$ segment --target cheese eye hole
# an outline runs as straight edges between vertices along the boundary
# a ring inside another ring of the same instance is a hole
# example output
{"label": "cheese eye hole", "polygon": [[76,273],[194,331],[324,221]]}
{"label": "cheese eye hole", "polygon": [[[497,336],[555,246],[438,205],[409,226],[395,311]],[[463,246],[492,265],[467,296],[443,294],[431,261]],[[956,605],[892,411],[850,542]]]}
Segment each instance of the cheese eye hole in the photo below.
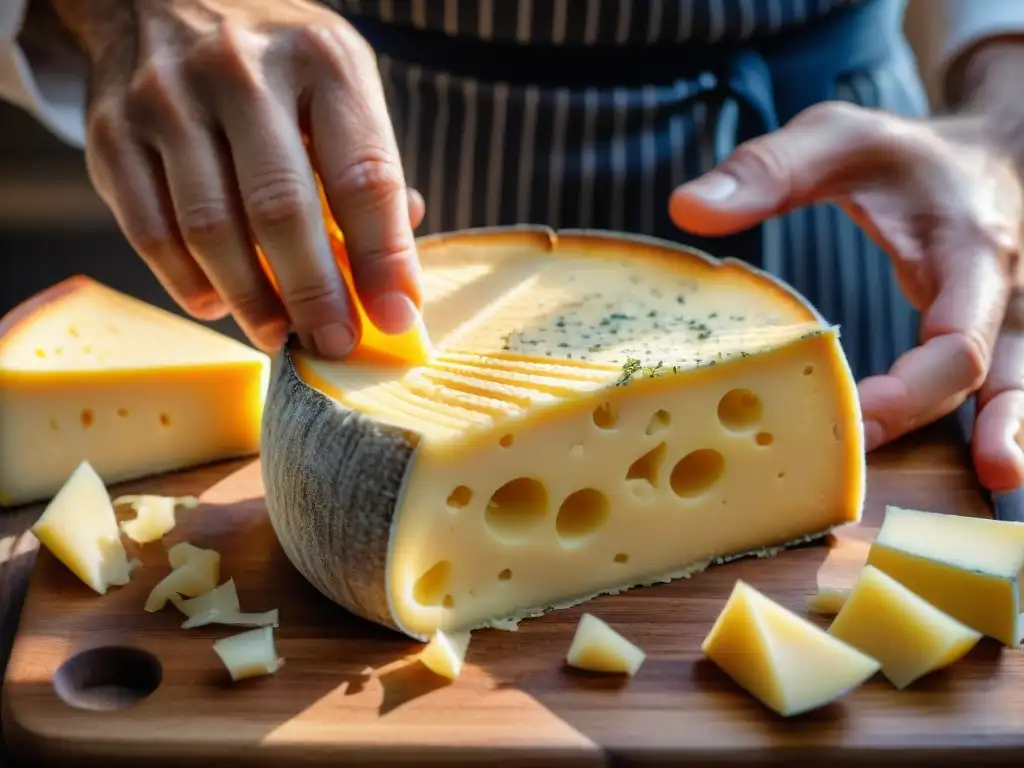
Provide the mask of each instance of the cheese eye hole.
{"label": "cheese eye hole", "polygon": [[159,417],[159,421],[162,426],[166,427],[170,425],[170,418],[169,414],[165,413],[160,413]]}
{"label": "cheese eye hole", "polygon": [[500,538],[512,540],[522,539],[548,515],[548,497],[547,490],[541,482],[533,478],[521,477],[510,481],[496,490],[488,502],[485,514],[485,521],[491,533]]}
{"label": "cheese eye hole", "polygon": [[812,365],[808,365],[804,367],[803,372],[802,372],[804,376],[808,376],[812,375],[814,371],[814,367]]}
{"label": "cheese eye hole", "polygon": [[659,409],[652,416],[645,430],[645,435],[650,436],[655,434],[668,428],[671,418],[669,412],[663,409]]}
{"label": "cheese eye hole", "polygon": [[618,420],[618,415],[611,403],[606,402],[594,410],[592,416],[593,422],[598,429],[606,430],[610,430],[614,428]]}
{"label": "cheese eye hole", "polygon": [[83,409],[80,414],[80,421],[83,427],[87,429],[93,425],[94,421],[94,412],[90,409]]}
{"label": "cheese eye hole", "polygon": [[499,445],[504,448],[509,448],[513,443],[515,437],[511,434],[504,434],[499,440]]}
{"label": "cheese eye hole", "polygon": [[592,488],[584,488],[569,495],[560,506],[556,519],[556,531],[563,543],[577,543],[592,536],[603,526],[609,516],[610,504],[604,493]]}
{"label": "cheese eye hole", "polygon": [[451,576],[451,562],[447,560],[440,560],[418,578],[413,588],[413,598],[420,604],[426,606],[437,605],[444,600]]}
{"label": "cheese eye hole", "polygon": [[838,423],[834,423],[832,427],[833,435],[837,441],[842,441],[845,436],[845,430],[843,425]]}
{"label": "cheese eye hole", "polygon": [[688,454],[675,464],[670,475],[670,485],[673,492],[681,498],[695,498],[709,490],[722,476],[725,466],[725,459],[721,453],[713,449],[699,449]]}
{"label": "cheese eye hole", "polygon": [[468,486],[460,485],[455,488],[450,494],[447,499],[447,505],[454,510],[462,509],[469,505],[472,499],[472,491]]}
{"label": "cheese eye hole", "polygon": [[626,475],[626,480],[639,480],[647,482],[654,488],[658,488],[658,480],[666,453],[666,444],[662,442],[650,451],[638,458],[629,468]]}
{"label": "cheese eye hole", "polygon": [[513,574],[512,573],[511,569],[506,568],[499,572],[498,577],[499,581],[506,581],[511,580]]}
{"label": "cheese eye hole", "polygon": [[717,411],[718,418],[723,427],[731,431],[743,431],[751,429],[761,420],[763,408],[760,398],[750,390],[744,389],[733,389],[726,393],[720,400]]}
{"label": "cheese eye hole", "polygon": [[615,555],[613,559],[615,563],[623,564],[628,562],[629,558],[627,553],[620,552]]}
{"label": "cheese eye hole", "polygon": [[755,436],[755,441],[757,445],[764,447],[770,446],[774,440],[773,434],[769,432],[760,432]]}

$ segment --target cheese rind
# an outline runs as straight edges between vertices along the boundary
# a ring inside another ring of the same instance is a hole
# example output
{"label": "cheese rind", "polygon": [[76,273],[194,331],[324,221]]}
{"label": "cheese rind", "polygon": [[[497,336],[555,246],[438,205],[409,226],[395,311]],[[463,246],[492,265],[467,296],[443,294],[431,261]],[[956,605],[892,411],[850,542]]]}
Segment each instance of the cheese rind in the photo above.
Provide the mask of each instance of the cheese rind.
{"label": "cheese rind", "polygon": [[894,579],[872,566],[864,566],[850,595],[829,628],[828,632],[881,662],[881,671],[897,688],[902,689],[927,674],[947,666],[963,657],[981,639],[981,634],[946,614]]}
{"label": "cheese rind", "polygon": [[437,675],[453,680],[457,678],[461,672],[468,649],[472,633],[466,632],[448,634],[439,629],[419,655],[420,662]]}
{"label": "cheese rind", "polygon": [[624,637],[602,620],[588,613],[584,613],[581,617],[566,657],[567,664],[576,668],[589,671],[634,676],[644,662],[646,655],[639,647]]}
{"label": "cheese rind", "polygon": [[828,704],[865,682],[881,668],[878,661],[785,608],[739,579],[702,646],[702,651],[739,685],[761,701],[764,705],[783,716],[797,715]]}
{"label": "cheese rind", "polygon": [[766,553],[859,519],[864,490],[864,452],[856,389],[835,331],[789,289],[744,265],[634,238],[525,229],[446,236],[420,241],[426,288],[423,314],[435,348],[428,365],[399,367],[321,361],[291,343],[276,357],[264,420],[262,466],[270,518],[288,559],[323,593],[354,613],[423,640],[439,630],[500,626],[604,593],[689,575],[714,562],[754,553]]}
{"label": "cheese rind", "polygon": [[867,564],[878,568],[942,611],[968,626],[1013,648],[1021,647],[1021,627],[1020,574],[1024,566],[1024,523],[933,513],[888,506],[883,523],[868,555]]}
{"label": "cheese rind", "polygon": [[0,506],[17,505],[51,497],[81,460],[85,458],[107,485],[136,478],[258,452],[260,420],[269,373],[269,359],[262,353],[197,323],[135,299],[80,275],[57,284],[17,307],[0,321]]}
{"label": "cheese rind", "polygon": [[102,596],[112,586],[123,586],[129,582],[132,567],[122,542],[113,506],[105,485],[88,461],[82,461],[70,475],[33,526],[32,531],[40,543],[87,585]]}

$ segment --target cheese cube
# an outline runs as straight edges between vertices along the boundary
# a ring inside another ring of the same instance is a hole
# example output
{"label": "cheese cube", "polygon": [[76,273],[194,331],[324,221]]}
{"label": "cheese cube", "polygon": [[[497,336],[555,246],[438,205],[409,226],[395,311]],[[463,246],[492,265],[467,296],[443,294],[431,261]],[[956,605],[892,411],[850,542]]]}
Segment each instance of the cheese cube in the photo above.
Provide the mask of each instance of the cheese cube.
{"label": "cheese cube", "polygon": [[1020,647],[1021,635],[1020,573],[1024,565],[1024,523],[925,512],[888,506],[883,523],[869,552],[867,563],[886,573],[942,611],[970,627],[1013,648]]}
{"label": "cheese cube", "polygon": [[438,630],[431,639],[425,648],[419,654],[420,662],[437,675],[451,679],[457,678],[461,671],[468,648],[471,636],[469,632],[448,633]]}
{"label": "cheese cube", "polygon": [[688,250],[609,236],[520,231],[442,235],[420,243],[425,289],[423,317],[434,347],[427,363],[403,365],[321,360],[293,340],[276,361],[265,416],[262,464],[268,511],[287,557],[320,591],[351,611],[424,641],[436,632],[513,626],[527,617],[606,593],[692,575],[710,564],[750,554],[766,555],[859,519],[864,494],[864,454],[858,395],[837,335],[802,299],[768,277],[735,262],[720,262]]}
{"label": "cheese cube", "polygon": [[848,643],[881,662],[881,672],[898,688],[904,688],[925,674],[942,668],[958,660],[977,644],[981,634],[944,613],[898,582],[872,566],[866,566],[861,572],[853,590],[828,630],[831,635]]}
{"label": "cheese cube", "polygon": [[105,486],[88,461],[81,461],[33,526],[32,531],[40,543],[87,585],[100,594],[105,594],[110,586],[122,586],[128,583],[133,564],[129,562],[122,542],[113,506]]}
{"label": "cheese cube", "polygon": [[0,506],[26,503],[52,496],[81,460],[87,459],[106,485],[227,458],[257,453],[269,361],[264,354],[199,324],[129,297],[84,277],[75,277],[54,286],[12,310],[0,324]]}
{"label": "cheese cube", "polygon": [[866,681],[881,668],[878,661],[781,606],[742,581],[737,581],[727,602],[702,645],[702,651],[737,683],[771,709],[784,716],[796,715],[828,704]]}
{"label": "cheese cube", "polygon": [[589,613],[584,613],[580,619],[571,645],[567,655],[567,663],[571,666],[584,670],[634,676],[647,656],[642,650],[613,629],[605,622]]}
{"label": "cheese cube", "polygon": [[273,674],[283,666],[284,660],[278,657],[275,645],[273,627],[266,626],[216,640],[213,644],[213,649],[227,669],[233,681]]}

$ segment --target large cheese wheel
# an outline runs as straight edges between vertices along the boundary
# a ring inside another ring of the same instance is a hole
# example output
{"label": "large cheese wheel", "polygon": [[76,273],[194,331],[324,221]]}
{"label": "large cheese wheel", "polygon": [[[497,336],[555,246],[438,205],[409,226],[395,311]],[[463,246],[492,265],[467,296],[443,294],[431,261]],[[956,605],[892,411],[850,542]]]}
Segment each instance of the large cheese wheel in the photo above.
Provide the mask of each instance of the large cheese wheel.
{"label": "large cheese wheel", "polygon": [[263,471],[270,517],[287,557],[319,591],[354,613],[422,640],[438,629],[457,631],[489,626],[508,627],[521,619],[605,593],[693,574],[709,564],[751,553],[767,554],[859,519],[864,493],[864,451],[857,391],[834,328],[789,287],[746,265],[649,239],[603,233],[503,227],[427,237],[418,244],[425,274],[424,322],[434,345],[430,362],[415,366],[325,362],[290,342],[274,361],[262,431]]}

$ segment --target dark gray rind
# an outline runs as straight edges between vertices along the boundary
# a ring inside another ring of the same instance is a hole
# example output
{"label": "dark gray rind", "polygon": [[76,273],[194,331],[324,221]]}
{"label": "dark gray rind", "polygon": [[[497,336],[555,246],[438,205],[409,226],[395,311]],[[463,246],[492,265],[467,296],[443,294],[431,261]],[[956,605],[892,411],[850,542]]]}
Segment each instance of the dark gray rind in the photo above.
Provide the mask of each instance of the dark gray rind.
{"label": "dark gray rind", "polygon": [[401,496],[404,479],[415,447],[416,437],[396,428],[380,424],[340,404],[303,382],[296,372],[287,343],[274,359],[262,421],[261,451],[262,475],[270,520],[287,557],[302,575],[326,597],[357,615],[402,632],[393,617],[388,596],[387,565],[392,525]]}

